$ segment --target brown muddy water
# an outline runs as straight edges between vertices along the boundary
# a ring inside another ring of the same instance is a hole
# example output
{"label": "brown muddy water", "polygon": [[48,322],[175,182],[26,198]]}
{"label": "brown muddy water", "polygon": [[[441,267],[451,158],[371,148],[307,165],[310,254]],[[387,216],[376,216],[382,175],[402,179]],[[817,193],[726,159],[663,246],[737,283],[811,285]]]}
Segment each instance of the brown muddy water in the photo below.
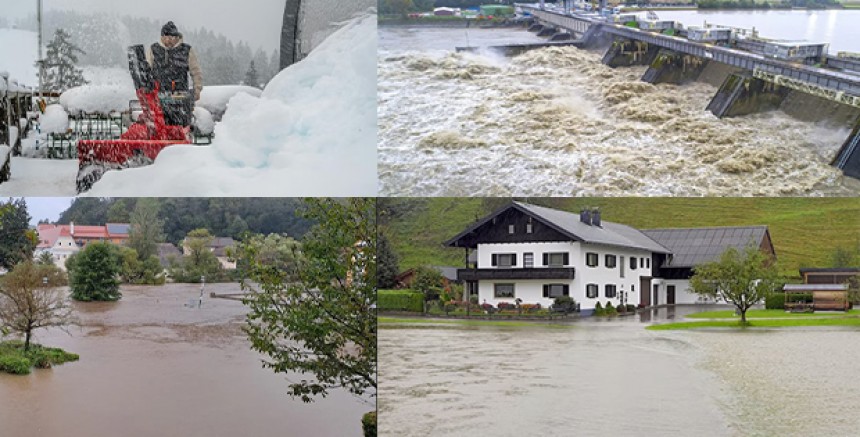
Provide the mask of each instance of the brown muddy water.
{"label": "brown muddy water", "polygon": [[829,164],[850,132],[847,126],[836,123],[798,121],[780,110],[720,120],[704,109],[718,88],[706,82],[651,85],[640,80],[647,67],[609,68],[601,63],[601,53],[568,47],[545,48],[508,59],[487,51],[478,54],[453,52],[455,46],[482,46],[539,40],[535,35],[520,29],[443,29],[382,26],[379,30],[378,79],[379,170],[381,194],[391,196],[572,196],[597,195],[700,196],[856,195],[860,190],[860,182],[844,177]]}
{"label": "brown muddy water", "polygon": [[380,325],[380,378],[379,423],[381,436],[551,435],[676,436],[854,436],[860,427],[856,406],[860,403],[860,378],[855,378],[860,355],[860,330],[829,328],[729,332],[725,331],[673,332],[645,331],[648,321],[666,321],[667,315],[664,310],[644,318],[610,321],[584,320],[563,326],[495,327],[429,325]]}
{"label": "brown muddy water", "polygon": [[[334,436],[361,435],[361,416],[375,407],[372,400],[363,401],[345,392],[336,391],[312,404],[305,404],[288,396],[286,378],[261,367],[262,356],[252,351],[241,329],[246,310],[239,301],[204,298],[203,309],[193,309],[183,306],[199,295],[200,285],[171,284],[161,287],[123,286],[123,299],[114,303],[74,303],[81,326],[71,328],[71,335],[58,331],[38,332],[36,342],[62,348],[81,355],[80,361],[64,364],[48,370],[35,370],[29,376],[16,376],[0,373],[0,437],[57,436],[73,437],[128,436],[251,436],[274,435],[292,436],[321,435]],[[206,285],[206,292],[231,293],[240,292],[235,284]],[[299,375],[287,375],[295,381]]]}

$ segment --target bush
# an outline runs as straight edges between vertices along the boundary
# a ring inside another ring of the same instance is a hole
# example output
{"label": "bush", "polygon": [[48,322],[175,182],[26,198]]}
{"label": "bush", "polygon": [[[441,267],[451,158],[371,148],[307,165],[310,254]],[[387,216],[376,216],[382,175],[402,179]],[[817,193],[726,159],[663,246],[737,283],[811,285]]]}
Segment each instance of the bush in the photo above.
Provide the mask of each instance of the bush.
{"label": "bush", "polygon": [[22,341],[11,341],[0,343],[0,371],[20,375],[30,374],[30,367],[43,368],[50,368],[54,365],[62,364],[66,362],[79,360],[79,356],[75,354],[69,353],[57,348],[49,348],[43,347],[37,344],[31,344],[30,350],[26,353],[23,351],[24,345]]}
{"label": "bush", "polygon": [[516,309],[516,305],[511,303],[505,302],[501,302],[497,304],[497,308],[500,310],[509,310]]}
{"label": "bush", "polygon": [[636,310],[636,306],[632,304],[627,304],[626,307],[627,311],[630,312],[635,312]]}
{"label": "bush", "polygon": [[813,294],[791,294],[787,296],[788,302],[801,303],[813,303]]}
{"label": "bush", "polygon": [[22,356],[4,355],[0,355],[0,371],[18,375],[25,375],[30,373],[31,364],[29,360]]}
{"label": "bush", "polygon": [[524,311],[531,312],[536,311],[541,309],[541,307],[540,303],[535,303],[537,304],[522,304],[521,307]]}
{"label": "bush", "polygon": [[607,301],[607,303],[604,311],[607,316],[617,315],[617,310],[613,306],[611,302],[612,301]]}
{"label": "bush", "polygon": [[601,316],[605,315],[605,311],[599,301],[595,304],[594,315],[597,316]]}
{"label": "bush", "polygon": [[364,415],[362,419],[362,426],[365,437],[377,437],[377,414],[374,410]]}
{"label": "bush", "polygon": [[378,309],[385,311],[400,311],[423,312],[423,308],[424,298],[423,294],[408,290],[378,290]]}
{"label": "bush", "polygon": [[785,297],[785,293],[773,293],[765,297],[765,309],[784,309]]}
{"label": "bush", "polygon": [[491,312],[495,309],[493,305],[488,303],[485,303],[481,304],[481,307],[484,311]]}

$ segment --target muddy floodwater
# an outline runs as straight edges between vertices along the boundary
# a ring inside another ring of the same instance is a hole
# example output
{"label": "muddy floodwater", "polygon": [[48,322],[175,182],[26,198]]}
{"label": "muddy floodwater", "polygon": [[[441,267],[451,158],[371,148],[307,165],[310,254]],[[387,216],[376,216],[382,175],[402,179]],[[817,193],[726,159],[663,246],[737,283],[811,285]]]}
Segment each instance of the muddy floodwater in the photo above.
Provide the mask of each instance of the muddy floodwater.
{"label": "muddy floodwater", "polygon": [[[847,124],[833,120],[819,122],[803,121],[779,110],[720,120],[705,109],[717,90],[724,74],[716,64],[707,67],[698,82],[681,85],[665,84],[652,85],[641,80],[647,66],[609,68],[601,63],[602,52],[567,47],[546,48],[507,58],[491,52],[455,53],[455,46],[482,47],[514,43],[531,43],[543,40],[523,29],[484,29],[383,26],[379,28],[378,81],[380,194],[391,196],[569,196],[597,195],[702,196],[857,195],[860,184],[829,165],[851,131]],[[785,105],[796,113],[816,112],[805,101]]]}
{"label": "muddy floodwater", "polygon": [[[34,370],[29,376],[16,376],[0,373],[0,435],[20,437],[55,436],[73,437],[128,436],[164,436],[361,435],[361,415],[376,408],[371,401],[364,401],[344,392],[336,391],[312,404],[305,404],[286,395],[288,379],[261,367],[262,356],[251,350],[241,328],[246,310],[239,301],[205,298],[201,309],[185,307],[188,301],[199,296],[200,285],[173,284],[161,287],[124,286],[123,299],[114,303],[74,303],[81,326],[71,328],[71,335],[58,331],[38,332],[36,341],[45,345],[60,347],[80,355],[80,360],[45,370]],[[235,284],[206,285],[206,292],[231,293],[240,292]],[[298,375],[286,375],[291,380],[299,379]]]}
{"label": "muddy floodwater", "polygon": [[585,320],[562,326],[496,327],[468,327],[434,324],[380,325],[380,436],[552,435],[679,436],[762,436],[857,435],[860,419],[855,407],[860,403],[860,378],[854,377],[860,357],[860,330],[836,328],[793,328],[789,330],[666,332],[644,330],[648,323],[667,320],[665,311],[646,317],[611,321]]}

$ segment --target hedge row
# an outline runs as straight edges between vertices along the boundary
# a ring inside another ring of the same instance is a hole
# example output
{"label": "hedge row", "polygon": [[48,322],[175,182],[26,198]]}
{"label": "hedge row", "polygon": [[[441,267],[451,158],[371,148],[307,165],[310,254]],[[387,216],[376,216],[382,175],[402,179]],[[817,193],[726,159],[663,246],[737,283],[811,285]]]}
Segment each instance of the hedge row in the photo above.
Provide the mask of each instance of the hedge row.
{"label": "hedge row", "polygon": [[400,311],[423,312],[424,294],[408,290],[378,290],[378,309],[382,311]]}

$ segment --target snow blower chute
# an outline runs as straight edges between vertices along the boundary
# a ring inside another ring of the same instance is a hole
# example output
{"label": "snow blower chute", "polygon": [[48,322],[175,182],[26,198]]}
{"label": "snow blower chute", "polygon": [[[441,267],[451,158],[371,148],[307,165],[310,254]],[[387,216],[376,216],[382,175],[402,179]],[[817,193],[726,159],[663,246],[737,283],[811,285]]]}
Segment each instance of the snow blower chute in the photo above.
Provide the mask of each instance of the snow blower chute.
{"label": "snow blower chute", "polygon": [[77,145],[79,168],[77,179],[77,189],[78,193],[88,190],[109,170],[138,167],[151,164],[163,148],[175,144],[189,144],[189,140],[193,101],[187,91],[175,92],[171,90],[160,89],[160,84],[155,81],[150,67],[146,59],[143,45],[135,45],[128,48],[129,67],[142,111],[136,122],[131,124],[127,131],[116,140],[80,140]]}

